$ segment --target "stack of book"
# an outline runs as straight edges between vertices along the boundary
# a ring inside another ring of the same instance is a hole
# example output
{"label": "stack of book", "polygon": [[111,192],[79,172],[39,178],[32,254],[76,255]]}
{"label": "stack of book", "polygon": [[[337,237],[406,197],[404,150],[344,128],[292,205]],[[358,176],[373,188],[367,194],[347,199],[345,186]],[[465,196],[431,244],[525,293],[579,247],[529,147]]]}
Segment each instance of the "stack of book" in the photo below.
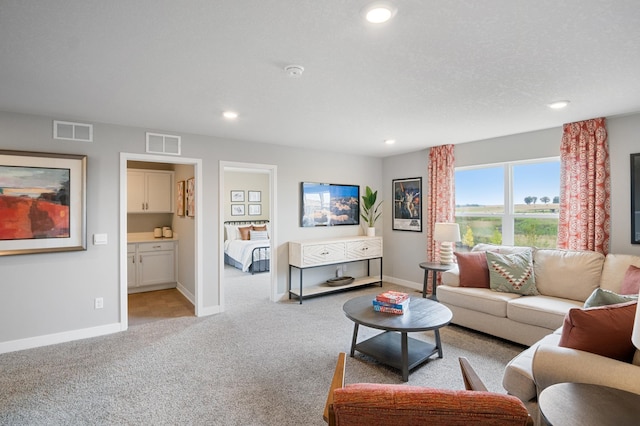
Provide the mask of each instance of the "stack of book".
{"label": "stack of book", "polygon": [[409,294],[395,291],[387,291],[377,295],[373,302],[374,311],[398,314],[403,314],[409,309]]}

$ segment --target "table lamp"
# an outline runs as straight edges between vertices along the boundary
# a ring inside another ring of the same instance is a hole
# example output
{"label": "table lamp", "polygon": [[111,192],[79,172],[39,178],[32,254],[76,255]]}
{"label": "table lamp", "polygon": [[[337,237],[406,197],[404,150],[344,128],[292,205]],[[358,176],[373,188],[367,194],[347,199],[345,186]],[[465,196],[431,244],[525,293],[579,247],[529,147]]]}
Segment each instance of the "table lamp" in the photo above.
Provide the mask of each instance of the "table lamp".
{"label": "table lamp", "polygon": [[433,239],[441,243],[440,250],[440,264],[453,264],[453,243],[461,241],[459,225],[456,223],[435,223]]}

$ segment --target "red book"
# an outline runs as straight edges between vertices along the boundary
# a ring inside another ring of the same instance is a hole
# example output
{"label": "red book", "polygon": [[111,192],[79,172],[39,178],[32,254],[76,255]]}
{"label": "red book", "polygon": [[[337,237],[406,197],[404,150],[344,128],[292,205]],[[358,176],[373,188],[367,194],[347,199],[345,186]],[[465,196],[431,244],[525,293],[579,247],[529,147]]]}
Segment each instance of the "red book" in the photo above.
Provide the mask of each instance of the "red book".
{"label": "red book", "polygon": [[394,304],[398,304],[408,299],[410,295],[407,293],[389,290],[380,294],[376,295],[376,300],[382,302]]}

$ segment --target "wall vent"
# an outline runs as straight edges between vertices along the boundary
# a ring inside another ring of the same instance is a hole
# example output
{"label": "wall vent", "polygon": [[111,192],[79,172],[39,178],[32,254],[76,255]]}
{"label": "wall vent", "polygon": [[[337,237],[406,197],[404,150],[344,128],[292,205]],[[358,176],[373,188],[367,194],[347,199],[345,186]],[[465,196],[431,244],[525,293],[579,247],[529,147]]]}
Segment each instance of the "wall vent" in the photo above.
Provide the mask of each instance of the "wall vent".
{"label": "wall vent", "polygon": [[53,120],[53,139],[89,142],[93,142],[93,125],[90,124]]}
{"label": "wall vent", "polygon": [[181,155],[181,137],[179,136],[146,132],[146,153],[154,153],[174,155]]}

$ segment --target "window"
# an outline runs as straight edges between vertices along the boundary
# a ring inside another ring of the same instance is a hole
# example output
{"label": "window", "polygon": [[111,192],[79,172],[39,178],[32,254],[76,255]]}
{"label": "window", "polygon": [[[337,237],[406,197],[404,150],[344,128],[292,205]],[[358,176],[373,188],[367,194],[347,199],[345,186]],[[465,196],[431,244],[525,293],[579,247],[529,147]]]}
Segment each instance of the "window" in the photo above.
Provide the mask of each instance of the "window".
{"label": "window", "polygon": [[457,168],[455,173],[456,221],[460,226],[463,247],[469,249],[475,244],[484,243],[534,246],[548,248],[556,248],[559,201],[560,175],[560,162],[558,158],[521,162],[513,162],[496,165]]}

